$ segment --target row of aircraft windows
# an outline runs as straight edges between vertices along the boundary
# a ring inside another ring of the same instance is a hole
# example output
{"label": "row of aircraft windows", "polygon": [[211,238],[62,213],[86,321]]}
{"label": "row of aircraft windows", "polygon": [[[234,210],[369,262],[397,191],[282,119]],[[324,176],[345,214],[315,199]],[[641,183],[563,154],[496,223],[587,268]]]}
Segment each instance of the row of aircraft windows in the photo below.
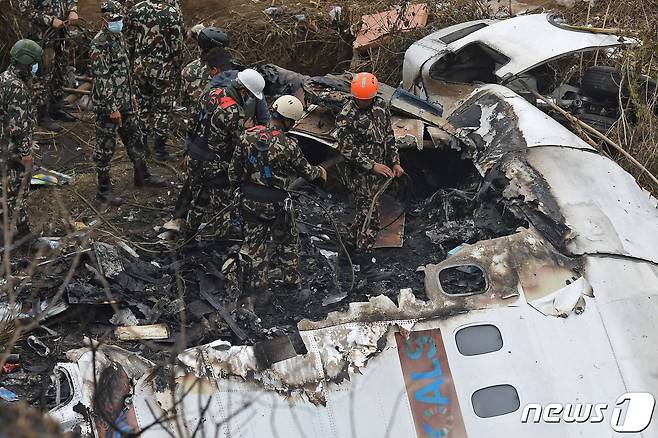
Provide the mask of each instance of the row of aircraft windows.
{"label": "row of aircraft windows", "polygon": [[[490,418],[508,414],[517,411],[521,405],[517,390],[509,384],[503,384],[484,388],[474,392],[471,397],[471,401],[475,414],[481,418]],[[459,352],[465,356],[475,356],[499,351],[503,346],[503,342],[501,332],[496,326],[489,324],[465,327],[459,330],[455,336],[456,344]]]}

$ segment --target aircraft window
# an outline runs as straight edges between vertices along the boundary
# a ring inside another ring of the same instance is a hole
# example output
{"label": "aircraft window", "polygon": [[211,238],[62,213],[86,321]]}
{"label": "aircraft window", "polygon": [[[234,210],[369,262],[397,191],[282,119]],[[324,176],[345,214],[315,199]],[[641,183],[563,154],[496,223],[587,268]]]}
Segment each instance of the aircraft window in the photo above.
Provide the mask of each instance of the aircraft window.
{"label": "aircraft window", "polygon": [[520,401],[518,393],[514,387],[510,385],[498,385],[481,389],[474,392],[471,398],[473,409],[477,416],[481,418],[490,418],[505,415],[517,411],[520,406]]}
{"label": "aircraft window", "polygon": [[503,345],[502,335],[498,328],[492,325],[477,325],[460,329],[455,336],[457,347],[460,353],[465,356],[472,356],[485,354],[497,351],[501,349]]}
{"label": "aircraft window", "polygon": [[470,295],[479,294],[485,292],[487,288],[487,280],[484,272],[478,266],[472,265],[463,265],[461,266],[451,267],[442,269],[439,273],[439,281],[443,292],[449,295]]}
{"label": "aircraft window", "polygon": [[467,45],[455,52],[448,52],[437,60],[430,68],[429,75],[433,79],[450,82],[465,83],[473,83],[477,82],[492,83],[499,82],[494,72],[510,61],[510,58],[481,43],[475,42]]}

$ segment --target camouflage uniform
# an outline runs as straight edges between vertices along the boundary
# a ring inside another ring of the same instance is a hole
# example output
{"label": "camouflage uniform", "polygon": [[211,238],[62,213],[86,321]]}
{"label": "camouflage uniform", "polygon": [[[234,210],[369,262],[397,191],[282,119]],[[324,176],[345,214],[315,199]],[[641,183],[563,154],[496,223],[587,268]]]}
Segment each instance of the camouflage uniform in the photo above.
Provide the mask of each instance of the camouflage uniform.
{"label": "camouflage uniform", "polygon": [[[105,26],[95,37],[90,45],[91,72],[94,79],[92,97],[96,114],[96,145],[94,153],[94,157],[100,182],[103,178],[109,179],[110,162],[115,150],[117,133],[120,136],[129,157],[133,163],[142,163],[144,159],[144,147],[141,127],[139,119],[133,110],[133,89],[131,69],[125,43],[120,33],[112,33]],[[110,120],[109,114],[118,110],[122,116],[122,127]]]}
{"label": "camouflage uniform", "polygon": [[167,140],[170,130],[170,116],[179,88],[179,82],[183,59],[183,45],[185,30],[181,12],[176,0],[146,0],[137,4],[128,11],[126,32],[132,63],[141,118],[151,129],[157,139]]}
{"label": "camouflage uniform", "polygon": [[354,197],[356,213],[354,221],[349,229],[347,243],[351,246],[362,250],[374,247],[379,227],[379,200],[375,205],[369,227],[363,235],[361,230],[367,218],[370,206],[376,193],[385,182],[385,178],[372,172],[373,165],[377,163],[385,164],[391,167],[400,163],[399,156],[390,120],[390,113],[386,102],[377,96],[371,106],[364,110],[359,109],[354,101],[350,100],[343,108],[336,119],[338,147],[347,160],[340,168],[341,178]]}
{"label": "camouflage uniform", "polygon": [[133,0],[118,0],[121,5],[121,14],[123,17],[127,16],[129,10],[135,5],[135,1]]}
{"label": "camouflage uniform", "polygon": [[66,76],[69,65],[69,50],[67,38],[67,31],[65,27],[58,30],[51,27],[52,21],[57,18],[63,21],[68,20],[69,11],[77,11],[77,0],[19,0],[19,8],[21,13],[29,19],[29,29],[27,38],[31,39],[38,43],[44,50],[43,60],[40,64],[40,77],[34,81],[34,103],[39,108],[52,104],[60,104],[63,98],[63,88],[66,83]]}
{"label": "camouflage uniform", "polygon": [[[258,125],[248,130],[243,134],[240,146],[235,149],[229,168],[229,178],[232,188],[242,187],[243,197],[242,208],[244,239],[242,251],[250,257],[252,277],[250,283],[254,291],[264,291],[267,287],[267,247],[271,236],[275,243],[276,265],[282,270],[284,284],[295,287],[299,282],[299,254],[298,233],[294,220],[293,212],[285,206],[289,201],[283,201],[280,197],[288,198],[285,190],[290,179],[300,175],[308,180],[313,180],[321,176],[321,168],[310,165],[303,155],[295,139],[286,136],[284,132],[277,128]],[[268,199],[269,202],[263,202],[248,193],[255,192]]]}
{"label": "camouflage uniform", "polygon": [[[186,89],[182,98],[188,109],[188,124],[194,123],[197,114],[200,97],[207,88],[226,88],[237,78],[238,70],[223,71],[214,77],[203,78],[203,75],[207,75],[205,66],[200,59],[197,65],[195,60],[183,70],[183,78]],[[177,200],[174,214],[174,218],[182,218],[189,208],[189,193],[197,191],[201,183],[199,176],[190,166],[187,173],[182,191]],[[251,97],[243,106],[245,119],[251,118],[255,111],[256,124],[269,125],[271,118],[265,97],[258,101]]]}
{"label": "camouflage uniform", "polygon": [[[213,77],[208,73],[204,62],[199,58],[186,65],[181,74],[182,83],[181,90],[181,105],[186,108],[186,113],[185,118],[188,126],[193,125],[196,117],[200,98]],[[183,188],[176,202],[174,214],[174,218],[183,218],[189,210],[191,200],[190,195],[198,191],[201,185],[201,181],[195,169],[188,165]]]}
{"label": "camouflage uniform", "polygon": [[199,57],[186,65],[181,74],[182,83],[181,90],[181,105],[186,108],[186,119],[191,122],[196,115],[196,111],[199,100],[202,95],[204,90],[213,78],[208,72],[205,64]]}
{"label": "camouflage uniform", "polygon": [[196,232],[201,223],[204,208],[210,206],[215,210],[220,209],[229,202],[228,181],[228,163],[235,147],[239,142],[244,125],[244,112],[242,106],[242,99],[232,86],[224,88],[209,88],[203,94],[199,102],[196,122],[188,134],[188,142],[201,144],[205,157],[201,157],[192,151],[196,147],[190,147],[188,151],[190,155],[190,174],[198,176],[197,183],[192,185],[195,191],[186,221],[188,233]]}
{"label": "camouflage uniform", "polygon": [[[26,204],[29,191],[29,174],[21,162],[21,158],[31,155],[32,141],[34,122],[33,116],[31,83],[29,73],[20,73],[15,65],[11,64],[6,71],[0,75],[0,119],[2,154],[1,160],[4,170],[7,174],[7,203],[9,217],[12,221],[12,214],[17,214],[16,222],[20,234],[29,231],[29,223],[26,208]],[[4,214],[0,203],[0,224],[4,219]]]}

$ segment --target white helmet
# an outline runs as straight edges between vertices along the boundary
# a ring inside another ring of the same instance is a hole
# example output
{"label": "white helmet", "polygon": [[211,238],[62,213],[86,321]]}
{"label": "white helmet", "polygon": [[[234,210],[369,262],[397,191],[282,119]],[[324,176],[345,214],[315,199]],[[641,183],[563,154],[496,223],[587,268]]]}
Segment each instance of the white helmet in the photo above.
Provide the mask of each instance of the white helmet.
{"label": "white helmet", "polygon": [[296,121],[300,120],[304,114],[304,108],[302,103],[297,97],[289,95],[285,95],[280,97],[276,100],[272,106],[272,110],[284,117]]}
{"label": "white helmet", "polygon": [[265,81],[261,74],[255,70],[251,69],[246,69],[238,73],[238,79],[239,83],[252,93],[259,100],[263,98],[263,90],[265,86]]}

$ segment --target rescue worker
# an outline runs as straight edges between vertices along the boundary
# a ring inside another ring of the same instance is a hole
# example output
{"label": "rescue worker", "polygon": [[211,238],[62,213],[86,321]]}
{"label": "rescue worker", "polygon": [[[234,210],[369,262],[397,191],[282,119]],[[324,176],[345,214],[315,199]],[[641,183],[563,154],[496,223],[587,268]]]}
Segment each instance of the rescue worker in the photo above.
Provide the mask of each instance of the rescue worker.
{"label": "rescue worker", "polygon": [[[206,57],[217,56],[229,59],[229,63],[224,62],[222,68],[218,70],[218,74],[210,78],[204,87],[219,88],[224,88],[229,86],[237,79],[239,71],[235,69],[235,63],[224,50],[222,47],[213,47],[206,51],[212,44],[220,44],[224,41],[228,44],[228,36],[224,39],[224,34],[215,28],[206,28],[199,34],[199,44],[204,52],[202,56]],[[186,216],[189,209],[192,195],[197,189],[199,181],[199,174],[189,170],[189,165],[186,178],[176,203],[173,218],[175,221],[179,221]],[[255,123],[265,125],[269,125],[271,119],[265,98],[257,99],[249,97],[244,105],[244,111],[248,116],[244,126],[253,126],[253,115],[255,111]],[[196,116],[196,110],[191,112]]]}
{"label": "rescue worker", "polygon": [[[199,100],[204,90],[208,87],[212,77],[208,71],[205,61],[205,56],[213,50],[222,50],[229,45],[229,37],[222,29],[214,27],[201,28],[196,37],[200,53],[200,57],[190,62],[182,71],[181,103],[186,109],[186,121],[188,125],[194,122],[198,109]],[[189,158],[186,154],[184,158],[184,167],[186,171],[185,181],[176,202],[173,217],[179,224],[189,211],[192,195],[199,189],[199,176],[190,171],[189,164]],[[228,54],[223,52],[220,56],[228,59]],[[229,65],[224,64],[222,71]],[[226,83],[222,86],[231,85]]]}
{"label": "rescue worker", "polygon": [[249,276],[248,283],[256,300],[261,306],[269,301],[268,284],[268,264],[267,255],[270,238],[275,246],[276,266],[282,270],[282,286],[287,290],[298,289],[300,284],[298,231],[295,223],[291,200],[286,190],[290,182],[299,175],[310,181],[320,178],[325,182],[327,176],[325,168],[310,165],[304,156],[295,139],[285,135],[304,114],[303,105],[295,96],[286,95],[277,99],[272,106],[272,126],[256,125],[243,133],[241,143],[235,150],[229,166],[229,179],[232,189],[239,188],[242,195],[241,207],[244,241],[241,252],[246,255],[251,264],[247,271]]}
{"label": "rescue worker", "polygon": [[137,113],[132,74],[126,46],[122,36],[123,21],[121,4],[114,0],[107,0],[101,5],[102,28],[90,44],[90,57],[91,73],[94,79],[92,94],[96,116],[96,142],[94,154],[98,178],[98,191],[96,196],[98,200],[119,206],[123,201],[113,193],[110,176],[110,164],[116,145],[117,134],[119,135],[134,166],[134,183],[136,187],[150,186],[161,187],[165,185],[164,179],[150,174],[145,161],[145,146],[143,142],[142,128]]}
{"label": "rescue worker", "polygon": [[[211,205],[216,212],[229,202],[228,181],[228,163],[244,129],[245,112],[243,106],[250,97],[263,98],[264,78],[253,69],[247,69],[239,73],[235,81],[223,88],[210,86],[200,98],[198,114],[194,126],[189,130],[186,142],[186,148],[190,158],[190,172],[199,176],[200,184],[195,189],[182,236],[188,241],[196,234],[204,214],[203,209]],[[216,49],[206,60],[208,71],[214,78],[225,68],[229,66],[230,58],[223,49]],[[226,220],[222,226],[229,225]]]}
{"label": "rescue worker", "polygon": [[[154,159],[164,161],[170,158],[166,145],[170,132],[170,117],[180,87],[180,74],[182,67],[185,30],[181,12],[177,0],[145,0],[132,7],[128,13],[127,22],[127,35],[130,58],[133,64],[133,70],[136,86],[137,101],[139,106],[140,118],[149,128],[148,134],[154,137]],[[147,138],[143,144],[148,145]]]}
{"label": "rescue worker", "polygon": [[66,76],[70,65],[68,27],[76,25],[79,19],[77,11],[78,0],[19,0],[19,10],[28,21],[28,38],[38,43],[44,50],[44,55],[40,63],[38,75],[34,83],[33,93],[39,125],[46,129],[56,132],[62,131],[61,127],[55,120],[71,122],[76,120],[63,110],[63,88],[66,83]]}
{"label": "rescue worker", "polygon": [[187,114],[186,118],[189,122],[194,119],[199,99],[212,78],[208,72],[203,58],[210,50],[216,47],[225,48],[229,46],[229,37],[222,29],[215,27],[207,27],[199,30],[196,35],[197,44],[200,51],[199,57],[186,65],[181,74],[182,83],[181,90],[181,105],[187,109]]}
{"label": "rescue worker", "polygon": [[[28,39],[21,39],[14,44],[10,51],[10,63],[6,71],[0,75],[0,139],[2,147],[2,185],[6,187],[7,212],[3,209],[0,202],[0,223],[4,224],[8,221],[15,222],[17,232],[15,237],[20,238],[28,236],[30,231],[26,205],[29,192],[30,174],[33,165],[32,148],[32,139],[34,128],[32,101],[32,77],[36,74],[43,52],[37,43]],[[8,228],[13,234],[13,226]]]}
{"label": "rescue worker", "polygon": [[378,95],[378,80],[373,74],[363,72],[355,75],[351,83],[352,99],[344,106],[336,119],[336,136],[339,150],[346,160],[340,167],[341,179],[353,196],[356,211],[354,220],[347,233],[347,242],[348,246],[361,252],[366,252],[374,246],[379,228],[379,200],[376,200],[368,227],[362,232],[364,225],[368,220],[369,210],[377,192],[389,178],[402,176],[404,171],[400,164],[400,160],[390,119],[390,113],[387,103]]}

